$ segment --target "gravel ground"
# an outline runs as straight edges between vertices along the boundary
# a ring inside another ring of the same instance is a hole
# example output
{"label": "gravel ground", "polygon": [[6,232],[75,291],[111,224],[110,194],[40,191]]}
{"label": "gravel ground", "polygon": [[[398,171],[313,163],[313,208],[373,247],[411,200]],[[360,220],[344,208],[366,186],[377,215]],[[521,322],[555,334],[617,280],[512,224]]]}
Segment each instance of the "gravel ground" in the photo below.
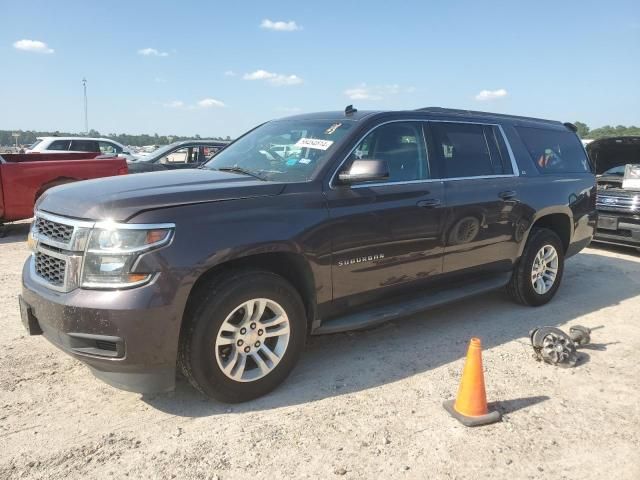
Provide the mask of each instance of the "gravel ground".
{"label": "gravel ground", "polygon": [[[300,364],[286,383],[266,398],[232,407],[205,399],[180,379],[175,393],[150,397],[119,391],[95,380],[86,368],[39,337],[25,337],[17,306],[21,266],[28,253],[25,243],[27,223],[12,226],[7,237],[0,240],[0,374],[0,478],[249,478],[511,478],[640,479],[640,313],[640,257],[633,250],[590,248],[568,262],[562,287],[552,303],[536,310],[515,305],[499,292],[386,325],[373,331],[312,338]],[[474,335],[482,338],[488,397],[504,414],[502,423],[471,429],[462,426],[445,412],[440,403],[456,394],[468,340]],[[560,369],[534,361],[526,333],[533,327],[547,324],[565,327],[574,324],[605,327],[592,333],[593,345],[581,350],[582,359],[575,369]]]}

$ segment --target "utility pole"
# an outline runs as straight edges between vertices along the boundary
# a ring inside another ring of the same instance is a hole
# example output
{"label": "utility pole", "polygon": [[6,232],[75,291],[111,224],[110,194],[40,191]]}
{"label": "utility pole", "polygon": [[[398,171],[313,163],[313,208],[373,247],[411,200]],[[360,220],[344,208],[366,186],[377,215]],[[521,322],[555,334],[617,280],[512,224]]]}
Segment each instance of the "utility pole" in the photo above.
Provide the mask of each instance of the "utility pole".
{"label": "utility pole", "polygon": [[88,115],[87,94],[87,82],[86,78],[83,78],[82,80],[84,92],[84,119],[85,133],[87,134],[89,133],[88,120]]}

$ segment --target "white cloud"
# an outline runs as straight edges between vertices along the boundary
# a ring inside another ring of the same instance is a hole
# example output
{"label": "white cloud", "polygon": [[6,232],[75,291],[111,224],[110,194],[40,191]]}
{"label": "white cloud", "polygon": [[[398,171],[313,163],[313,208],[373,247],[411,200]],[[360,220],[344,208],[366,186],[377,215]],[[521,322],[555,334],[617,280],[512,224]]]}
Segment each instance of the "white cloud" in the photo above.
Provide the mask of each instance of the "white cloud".
{"label": "white cloud", "polygon": [[17,41],[13,44],[13,47],[19,50],[37,53],[48,54],[54,54],[54,49],[49,48],[45,42],[34,40],[24,39]]}
{"label": "white cloud", "polygon": [[169,53],[165,52],[158,51],[157,49],[153,48],[143,48],[145,49],[140,49],[136,52],[140,55],[147,56],[152,56],[165,57],[169,56]]}
{"label": "white cloud", "polygon": [[224,75],[228,77],[232,77],[236,76],[236,74],[235,72],[231,70],[228,70],[224,72]]}
{"label": "white cloud", "polygon": [[225,104],[221,101],[211,98],[206,98],[197,102],[197,106],[201,108],[218,108],[225,107]]}
{"label": "white cloud", "polygon": [[288,86],[302,84],[303,82],[302,78],[296,75],[287,75],[279,74],[260,69],[253,72],[243,75],[243,79],[253,81],[258,80],[267,82],[275,86]]}
{"label": "white cloud", "polygon": [[219,108],[225,107],[225,105],[222,101],[212,98],[205,98],[198,101],[194,104],[188,105],[184,102],[180,100],[176,100],[162,104],[165,108],[194,110],[198,109]]}
{"label": "white cloud", "polygon": [[415,91],[415,87],[402,88],[400,85],[396,84],[369,86],[365,83],[359,84],[359,86],[345,90],[344,93],[350,100],[382,100],[385,96],[392,95],[396,95],[402,93],[412,93]]}
{"label": "white cloud", "polygon": [[498,89],[496,90],[483,90],[478,93],[474,98],[478,101],[487,101],[505,97],[509,94],[506,89]]}
{"label": "white cloud", "polygon": [[249,73],[244,75],[243,78],[246,80],[260,80],[271,79],[277,76],[277,74],[273,73],[263,70],[258,70],[249,74]]}
{"label": "white cloud", "polygon": [[172,101],[167,103],[164,103],[163,106],[169,108],[181,108],[185,105],[183,101],[177,100]]}
{"label": "white cloud", "polygon": [[344,94],[351,100],[378,100],[382,99],[382,97],[371,92],[371,90],[365,87],[361,86],[362,87],[358,87],[345,90]]}
{"label": "white cloud", "polygon": [[295,21],[272,21],[269,19],[265,19],[261,22],[260,27],[264,29],[278,31],[293,31],[302,30],[302,26],[297,25]]}
{"label": "white cloud", "polygon": [[155,77],[154,80],[154,82],[159,83],[165,83],[168,81],[164,78],[160,77]]}

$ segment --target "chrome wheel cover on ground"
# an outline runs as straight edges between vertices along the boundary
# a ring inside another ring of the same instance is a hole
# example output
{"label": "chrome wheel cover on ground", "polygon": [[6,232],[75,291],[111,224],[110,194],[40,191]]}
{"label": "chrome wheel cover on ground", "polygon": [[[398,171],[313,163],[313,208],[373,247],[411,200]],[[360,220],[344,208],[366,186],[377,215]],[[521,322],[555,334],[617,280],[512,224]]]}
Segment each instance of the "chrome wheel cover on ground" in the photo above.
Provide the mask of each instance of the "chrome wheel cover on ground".
{"label": "chrome wheel cover on ground", "polygon": [[537,294],[542,295],[546,294],[553,286],[557,277],[559,262],[558,254],[555,248],[551,245],[545,245],[539,250],[534,259],[531,274],[531,281],[534,289]]}
{"label": "chrome wheel cover on ground", "polygon": [[263,298],[257,298],[245,302],[234,309],[227,317],[219,329],[214,346],[214,354],[219,367],[228,378],[238,382],[249,382],[257,380],[267,375],[278,365],[285,353],[290,339],[290,325],[288,317],[284,309],[275,301]]}

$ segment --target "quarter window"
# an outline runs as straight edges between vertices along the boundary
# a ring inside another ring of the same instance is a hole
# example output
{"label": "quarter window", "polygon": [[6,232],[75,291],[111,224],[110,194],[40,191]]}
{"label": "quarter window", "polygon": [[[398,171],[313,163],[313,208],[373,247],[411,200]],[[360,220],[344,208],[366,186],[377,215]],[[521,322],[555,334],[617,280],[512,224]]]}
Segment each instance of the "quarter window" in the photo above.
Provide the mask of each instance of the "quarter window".
{"label": "quarter window", "polygon": [[486,176],[509,174],[514,173],[501,152],[506,153],[506,146],[498,141],[499,130],[495,126],[486,125],[446,122],[433,122],[431,125],[437,154],[439,158],[439,172],[443,178],[452,178]]}
{"label": "quarter window", "polygon": [[422,126],[421,122],[395,122],[380,126],[367,135],[356,147],[350,157],[348,164],[357,159],[369,159],[382,160],[386,162],[389,170],[389,177],[385,182],[398,182],[420,180],[429,178]]}
{"label": "quarter window", "polygon": [[573,133],[568,131],[528,127],[515,127],[539,171],[544,174],[563,173],[582,173],[591,171],[591,165],[579,138]]}

